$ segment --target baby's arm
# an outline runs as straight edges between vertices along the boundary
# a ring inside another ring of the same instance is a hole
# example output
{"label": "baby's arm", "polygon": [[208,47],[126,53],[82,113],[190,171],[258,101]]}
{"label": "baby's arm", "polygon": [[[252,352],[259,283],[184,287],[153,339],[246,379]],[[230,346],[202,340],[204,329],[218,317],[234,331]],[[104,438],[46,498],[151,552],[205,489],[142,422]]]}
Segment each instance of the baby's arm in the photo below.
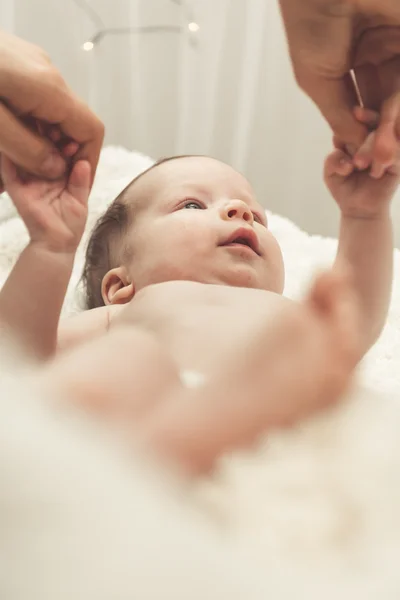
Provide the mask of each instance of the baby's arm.
{"label": "baby's arm", "polygon": [[366,353],[377,340],[385,324],[390,301],[393,272],[393,239],[391,219],[388,211],[383,211],[381,215],[366,219],[342,215],[340,230],[339,245],[336,263],[339,267],[343,264],[350,265],[352,272],[355,288],[359,299],[360,313],[360,324],[362,329]]}
{"label": "baby's arm", "polygon": [[[390,202],[398,186],[400,173],[400,162],[394,163],[379,179],[371,177],[370,170],[356,170],[351,159],[342,149],[338,149],[326,160],[325,175],[327,184],[341,211],[341,219],[338,252],[335,265],[339,268],[345,265],[350,267],[360,307],[360,323],[363,336],[363,349],[366,353],[379,336],[384,326],[390,301],[393,270],[393,238],[390,211]],[[372,153],[376,134],[372,133],[367,141],[366,152],[370,148]]]}
{"label": "baby's arm", "polygon": [[21,342],[29,352],[40,358],[46,358],[52,355],[56,349],[58,323],[63,302],[72,271],[76,250],[84,230],[87,213],[87,201],[90,185],[90,166],[85,160],[76,163],[67,181],[49,182],[21,175],[9,159],[3,155],[1,175],[7,190],[11,197],[30,234],[30,241],[18,260],[0,293],[0,325],[2,329],[7,330]]}
{"label": "baby's arm", "polygon": [[30,352],[41,358],[46,358],[52,355],[55,349],[57,326],[63,302],[73,266],[73,256],[66,254],[59,254],[50,252],[45,249],[29,243],[20,256],[0,293],[0,323],[1,329],[13,335]]}

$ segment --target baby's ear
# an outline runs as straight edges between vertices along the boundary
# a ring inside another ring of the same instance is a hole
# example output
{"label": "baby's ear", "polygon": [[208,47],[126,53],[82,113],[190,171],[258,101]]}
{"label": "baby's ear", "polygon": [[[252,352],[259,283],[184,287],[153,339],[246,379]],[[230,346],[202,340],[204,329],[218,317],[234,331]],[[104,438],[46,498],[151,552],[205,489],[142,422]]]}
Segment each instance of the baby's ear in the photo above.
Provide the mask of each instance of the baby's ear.
{"label": "baby's ear", "polygon": [[117,267],[107,272],[102,281],[102,285],[101,289],[103,300],[106,305],[124,304],[129,302],[134,297],[135,291],[134,285],[131,281],[125,267]]}

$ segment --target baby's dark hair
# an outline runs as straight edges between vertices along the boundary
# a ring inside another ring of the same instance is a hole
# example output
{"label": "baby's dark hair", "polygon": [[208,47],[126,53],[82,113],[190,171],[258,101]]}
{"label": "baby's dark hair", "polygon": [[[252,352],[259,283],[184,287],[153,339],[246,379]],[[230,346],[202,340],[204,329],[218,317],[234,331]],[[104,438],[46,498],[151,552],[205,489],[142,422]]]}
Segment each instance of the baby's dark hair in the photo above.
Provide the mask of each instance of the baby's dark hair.
{"label": "baby's dark hair", "polygon": [[158,161],[131,181],[111,204],[95,225],[90,236],[86,251],[84,268],[81,280],[83,284],[86,309],[92,309],[105,305],[101,292],[102,280],[108,271],[119,266],[129,251],[129,248],[121,244],[133,221],[135,212],[134,203],[127,198],[129,189],[143,176],[156,167],[171,160],[189,157],[187,156],[172,156]]}
{"label": "baby's dark hair", "polygon": [[113,202],[96,223],[89,240],[86,251],[84,269],[82,275],[82,281],[84,289],[85,299],[85,308],[90,309],[105,305],[101,289],[103,277],[109,270],[118,266],[119,251],[117,253],[117,241],[126,233],[130,221],[129,214],[131,209],[127,203],[123,200],[127,187]]}

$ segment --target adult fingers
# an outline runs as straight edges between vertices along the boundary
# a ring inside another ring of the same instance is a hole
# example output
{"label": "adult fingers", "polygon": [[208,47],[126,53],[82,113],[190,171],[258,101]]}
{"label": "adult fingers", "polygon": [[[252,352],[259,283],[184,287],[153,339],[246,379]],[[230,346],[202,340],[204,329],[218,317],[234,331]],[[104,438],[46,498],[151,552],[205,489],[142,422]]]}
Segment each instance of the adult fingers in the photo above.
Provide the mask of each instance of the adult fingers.
{"label": "adult fingers", "polygon": [[79,149],[79,144],[75,142],[68,142],[62,147],[61,152],[62,150],[62,155],[67,158],[71,158],[76,155]]}
{"label": "adult fingers", "polygon": [[366,141],[358,151],[354,159],[356,165],[360,168],[367,168],[371,166],[371,176],[378,178],[382,177],[386,170],[393,170],[397,173],[397,166],[399,150],[400,124],[400,94],[397,94],[384,103],[381,115],[374,111],[360,107],[355,108],[356,117],[374,130],[368,137]]}
{"label": "adult fingers", "polygon": [[0,170],[0,175],[4,186],[7,190],[12,191],[13,184],[17,181],[17,171],[16,167],[12,162],[7,156],[3,155],[1,159]]}
{"label": "adult fingers", "polygon": [[59,107],[52,107],[44,113],[45,106],[35,116],[42,119],[46,118],[51,121],[57,123],[63,135],[68,138],[79,144],[79,149],[74,158],[74,162],[81,160],[86,160],[90,163],[91,169],[91,184],[94,178],[104,137],[104,125],[98,118],[89,108],[89,107],[66,88],[60,95],[61,111]]}
{"label": "adult fingers", "polygon": [[356,154],[353,159],[353,161],[356,167],[361,170],[365,170],[373,165],[375,144],[376,142],[376,132],[372,131],[358,150]]}
{"label": "adult fingers", "polygon": [[9,108],[0,102],[0,152],[6,155],[15,163],[22,167],[29,172],[49,178],[56,178],[62,175],[65,171],[66,167],[66,163],[57,150],[50,141],[37,135],[30,129],[24,125],[22,121],[15,116]]}
{"label": "adult fingers", "polygon": [[89,162],[91,167],[91,184],[94,178],[104,137],[104,127],[102,123],[95,114],[91,111],[87,105],[71,94],[69,97],[64,96],[64,100],[66,107],[65,115],[58,123],[63,135],[75,142],[79,145],[79,149],[73,158],[74,163],[80,160],[85,160]]}
{"label": "adult fingers", "polygon": [[353,16],[355,9],[353,3],[322,0],[280,0],[280,5],[287,36],[295,77],[300,87],[316,104],[336,135],[354,150],[361,144],[367,135],[366,127],[355,119],[353,108],[358,102],[357,89],[350,74],[350,59],[353,40]]}
{"label": "adult fingers", "polygon": [[371,129],[375,129],[378,127],[380,120],[380,115],[377,111],[371,110],[361,106],[356,106],[354,109],[354,113],[357,120],[364,124]]}
{"label": "adult fingers", "polygon": [[398,155],[400,132],[400,94],[398,93],[387,100],[383,106],[380,120],[380,124],[376,132],[373,156],[372,172],[373,176],[378,178],[382,176],[387,168],[394,164]]}
{"label": "adult fingers", "polygon": [[353,155],[349,153],[346,146],[340,138],[336,136],[333,137],[333,144],[336,149],[341,151],[349,158],[353,160],[353,164],[359,169],[364,170],[368,168],[372,165],[374,153],[376,136],[376,128],[380,120],[380,116],[374,111],[367,110],[362,107],[356,107],[354,110],[354,114],[359,121],[364,123],[368,128],[372,130],[361,145]]}
{"label": "adult fingers", "polygon": [[346,146],[352,155],[366,138],[368,132],[367,127],[356,119],[353,110],[354,106],[358,103],[358,98],[350,75],[347,75],[340,79],[334,80],[328,80],[322,77],[315,75],[309,75],[307,79],[303,79],[302,86],[303,90],[308,94],[318,107],[324,117],[329,124],[335,136],[340,139]]}
{"label": "adult fingers", "polygon": [[[53,67],[49,67],[32,76],[30,72],[24,77],[11,78],[7,85],[2,87],[2,94],[15,113],[19,115],[29,114],[34,118],[54,125],[58,125],[64,137],[69,138],[78,143],[80,147],[79,152],[73,160],[76,161],[81,159],[88,160],[91,166],[93,181],[104,136],[104,126],[98,118],[66,85],[59,73]],[[36,174],[43,174],[40,168],[40,164],[33,162],[32,172]],[[47,156],[51,156],[47,150]]]}
{"label": "adult fingers", "polygon": [[58,125],[50,125],[38,120],[35,120],[35,127],[39,134],[43,137],[50,139],[55,145],[61,154],[65,158],[71,158],[78,152],[79,148],[79,143],[74,141],[67,137],[63,136],[63,135]]}
{"label": "adult fingers", "polygon": [[384,102],[389,98],[400,91],[400,83],[398,74],[400,69],[400,47],[399,49],[399,59],[395,58],[387,63],[375,64],[365,64],[355,68],[355,75],[359,92],[363,106],[380,113]]}
{"label": "adult fingers", "polygon": [[[400,6],[398,0],[357,0],[357,6],[360,12],[368,13],[373,14],[378,14],[398,21],[400,25]],[[330,2],[333,4],[335,2]]]}

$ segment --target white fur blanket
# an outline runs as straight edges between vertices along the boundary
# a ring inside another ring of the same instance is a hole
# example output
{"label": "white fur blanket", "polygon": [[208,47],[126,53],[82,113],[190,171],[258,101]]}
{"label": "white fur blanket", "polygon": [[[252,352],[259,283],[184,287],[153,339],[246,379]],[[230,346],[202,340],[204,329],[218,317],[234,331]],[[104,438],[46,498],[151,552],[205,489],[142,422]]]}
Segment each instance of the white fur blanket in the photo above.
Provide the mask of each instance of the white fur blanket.
{"label": "white fur blanket", "polygon": [[[11,376],[2,358],[0,406],[0,596],[8,600],[119,599],[229,600],[250,599],[364,600],[369,599],[399,600],[400,594],[400,393],[400,278],[396,278],[388,323],[382,338],[367,358],[359,375],[363,386],[338,409],[303,424],[292,431],[272,435],[256,452],[228,460],[213,481],[200,483],[195,491],[186,489],[137,462],[130,462],[88,423],[58,415]],[[272,215],[269,222],[284,251],[287,274],[287,294],[294,297],[300,295],[316,269],[332,263],[337,242],[305,234],[285,219]],[[151,164],[151,159],[117,148],[104,149],[90,203],[89,227],[106,206],[133,176]],[[0,200],[0,285],[27,240],[26,233],[7,198]],[[82,267],[81,247],[65,307],[65,314],[79,310],[80,294],[75,289]],[[399,252],[395,252],[395,270],[399,273]]]}

